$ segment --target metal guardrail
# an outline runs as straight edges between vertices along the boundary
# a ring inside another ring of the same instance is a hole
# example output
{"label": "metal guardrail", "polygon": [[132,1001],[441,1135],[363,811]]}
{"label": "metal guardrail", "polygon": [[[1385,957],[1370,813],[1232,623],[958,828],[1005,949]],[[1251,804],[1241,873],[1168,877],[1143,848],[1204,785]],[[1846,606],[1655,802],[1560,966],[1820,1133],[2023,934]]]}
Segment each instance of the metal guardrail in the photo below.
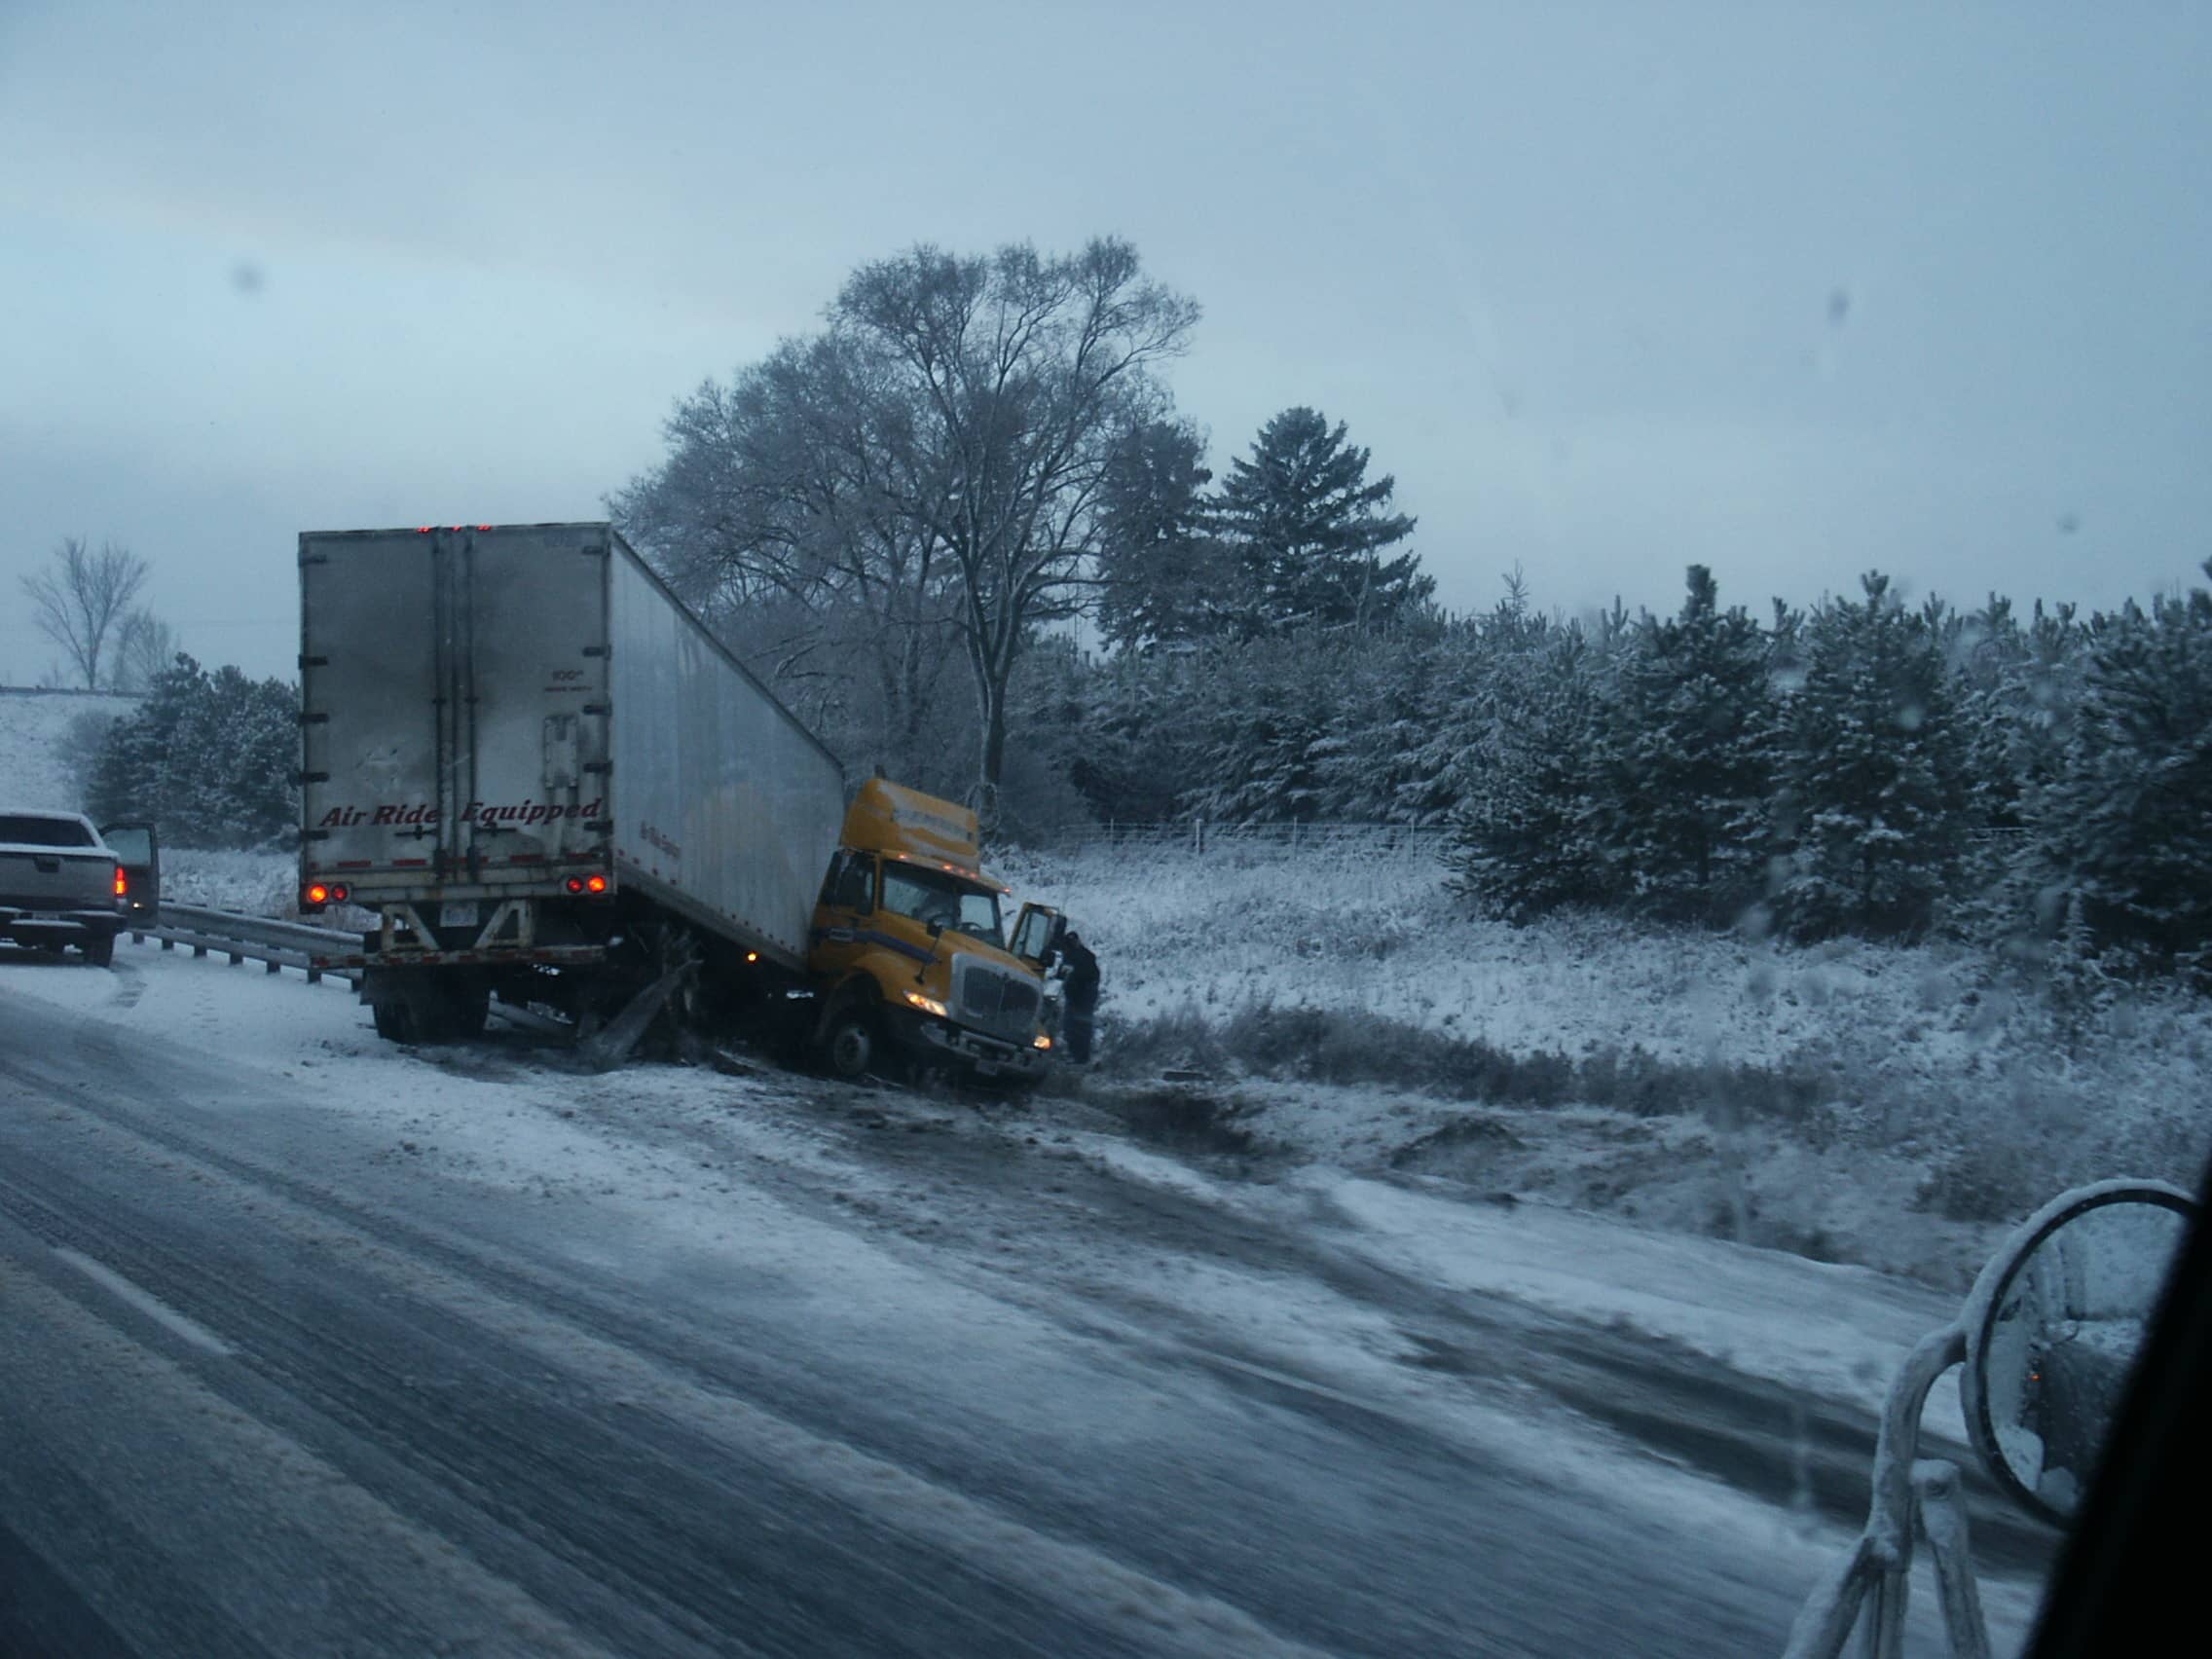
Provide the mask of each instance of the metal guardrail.
{"label": "metal guardrail", "polygon": [[[359,950],[361,934],[195,905],[166,903],[160,905],[156,926],[133,925],[126,930],[134,940],[157,940],[165,950],[185,946],[196,956],[223,955],[234,967],[248,961],[262,962],[267,974],[274,975],[288,967],[302,971],[311,984],[327,977],[354,987],[360,979],[359,970],[318,969],[312,965],[314,954]],[[546,1036],[572,1037],[572,1027],[526,1008],[495,1002],[491,1013],[522,1030]]]}
{"label": "metal guardrail", "polygon": [[338,949],[358,949],[358,934],[194,905],[166,903],[160,905],[155,926],[132,923],[128,930],[134,940],[157,940],[165,950],[185,946],[196,956],[225,955],[233,967],[251,960],[262,963],[270,975],[290,967],[303,972],[312,984],[326,975],[352,984],[358,980],[356,972],[316,969],[312,957]]}

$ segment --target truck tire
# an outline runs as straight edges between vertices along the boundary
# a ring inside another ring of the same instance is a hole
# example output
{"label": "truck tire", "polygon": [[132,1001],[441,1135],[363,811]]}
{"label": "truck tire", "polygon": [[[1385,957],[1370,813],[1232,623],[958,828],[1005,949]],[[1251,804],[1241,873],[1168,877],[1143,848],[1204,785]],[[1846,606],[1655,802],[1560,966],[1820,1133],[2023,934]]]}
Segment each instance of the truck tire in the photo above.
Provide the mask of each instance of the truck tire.
{"label": "truck tire", "polygon": [[107,969],[112,967],[115,940],[115,936],[111,934],[86,940],[82,948],[89,963],[93,967]]}
{"label": "truck tire", "polygon": [[454,1042],[482,1034],[488,1014],[489,992],[483,984],[453,980],[431,971],[420,970],[394,973],[373,986],[372,1014],[379,1037],[401,1044],[424,1046]]}
{"label": "truck tire", "polygon": [[441,1041],[460,1041],[482,1036],[487,1023],[490,998],[489,988],[483,983],[463,983],[444,986],[444,1035]]}
{"label": "truck tire", "polygon": [[371,1003],[375,1031],[382,1040],[408,1045],[417,1041],[412,1007],[407,1001],[391,1000]]}
{"label": "truck tire", "polygon": [[859,1081],[876,1065],[880,1049],[880,1024],[873,1007],[865,996],[848,995],[830,1021],[823,1041],[823,1057],[831,1075],[845,1081]]}

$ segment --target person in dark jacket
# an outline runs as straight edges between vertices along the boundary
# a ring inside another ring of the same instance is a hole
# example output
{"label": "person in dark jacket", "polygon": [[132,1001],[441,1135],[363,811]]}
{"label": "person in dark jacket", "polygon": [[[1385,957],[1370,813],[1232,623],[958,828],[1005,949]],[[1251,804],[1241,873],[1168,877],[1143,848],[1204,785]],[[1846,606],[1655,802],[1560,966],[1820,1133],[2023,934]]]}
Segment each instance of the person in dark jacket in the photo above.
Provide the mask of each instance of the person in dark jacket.
{"label": "person in dark jacket", "polygon": [[1063,1035],[1067,1043],[1069,1058],[1078,1065],[1089,1062],[1101,976],[1096,957],[1072,929],[1062,935],[1055,953],[1062,972],[1064,1000]]}

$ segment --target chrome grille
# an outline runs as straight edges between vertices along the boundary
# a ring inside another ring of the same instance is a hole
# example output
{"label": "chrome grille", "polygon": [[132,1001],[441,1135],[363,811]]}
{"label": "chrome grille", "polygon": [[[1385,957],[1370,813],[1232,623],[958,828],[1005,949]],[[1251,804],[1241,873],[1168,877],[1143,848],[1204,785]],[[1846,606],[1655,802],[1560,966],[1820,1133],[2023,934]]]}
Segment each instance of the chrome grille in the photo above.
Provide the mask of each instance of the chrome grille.
{"label": "chrome grille", "polygon": [[1003,1040],[1018,1043],[1028,1040],[1035,1022],[1039,1005],[1039,990],[1031,980],[979,961],[962,963],[955,1010],[961,1021]]}

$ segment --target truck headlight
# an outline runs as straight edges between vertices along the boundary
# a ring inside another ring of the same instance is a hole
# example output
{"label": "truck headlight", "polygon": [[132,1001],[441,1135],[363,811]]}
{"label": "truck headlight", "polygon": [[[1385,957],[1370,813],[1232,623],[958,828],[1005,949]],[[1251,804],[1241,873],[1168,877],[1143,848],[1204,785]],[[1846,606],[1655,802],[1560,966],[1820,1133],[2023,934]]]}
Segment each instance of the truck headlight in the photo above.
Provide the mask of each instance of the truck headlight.
{"label": "truck headlight", "polygon": [[925,1013],[941,1018],[949,1016],[944,1003],[917,991],[909,990],[904,993],[905,1001],[911,1006]]}

